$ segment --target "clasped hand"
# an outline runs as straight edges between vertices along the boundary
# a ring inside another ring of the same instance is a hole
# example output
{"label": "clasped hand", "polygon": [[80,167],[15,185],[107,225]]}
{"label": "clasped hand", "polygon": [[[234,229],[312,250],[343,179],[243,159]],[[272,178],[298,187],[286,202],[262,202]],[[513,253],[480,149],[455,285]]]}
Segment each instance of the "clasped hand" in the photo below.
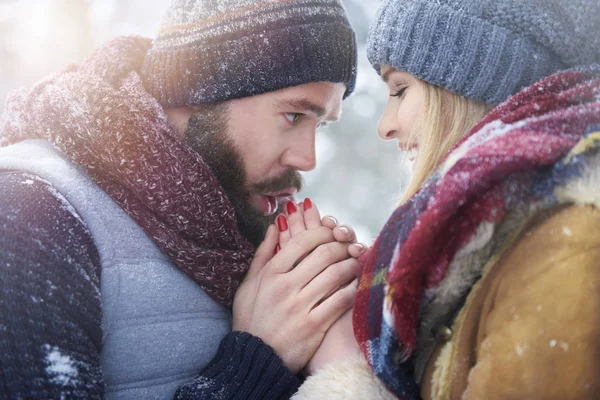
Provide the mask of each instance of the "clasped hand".
{"label": "clasped hand", "polygon": [[[274,349],[284,363],[294,374],[306,367],[308,374],[334,358],[359,351],[351,330],[351,310],[357,289],[358,257],[365,251],[365,246],[356,242],[354,231],[349,226],[337,226],[337,221],[331,217],[321,218],[316,206],[307,200],[299,205],[290,202],[286,206],[287,213],[279,216],[276,221],[278,226],[270,225],[263,242],[258,248],[247,275],[236,294],[233,307],[233,330],[244,331],[260,338]],[[319,347],[325,338],[329,345]],[[338,346],[339,339],[347,345]]]}

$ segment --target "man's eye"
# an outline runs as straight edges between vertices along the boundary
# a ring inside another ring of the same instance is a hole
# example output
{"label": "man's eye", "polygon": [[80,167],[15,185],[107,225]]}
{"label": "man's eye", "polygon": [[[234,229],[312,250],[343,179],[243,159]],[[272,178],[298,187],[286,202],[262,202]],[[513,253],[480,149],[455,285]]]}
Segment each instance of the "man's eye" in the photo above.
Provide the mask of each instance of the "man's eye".
{"label": "man's eye", "polygon": [[297,113],[286,113],[285,116],[288,121],[291,124],[295,124],[300,118],[303,114]]}

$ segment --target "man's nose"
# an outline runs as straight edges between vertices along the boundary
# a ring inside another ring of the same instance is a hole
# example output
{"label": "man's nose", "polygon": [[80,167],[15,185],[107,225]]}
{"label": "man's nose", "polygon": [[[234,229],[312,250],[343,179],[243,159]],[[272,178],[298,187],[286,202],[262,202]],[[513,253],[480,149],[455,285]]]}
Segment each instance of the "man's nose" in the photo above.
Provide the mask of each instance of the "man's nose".
{"label": "man's nose", "polygon": [[282,162],[286,168],[287,167],[301,171],[312,171],[316,166],[316,159],[315,138],[316,132],[314,132],[310,135],[307,135],[291,144],[282,157]]}

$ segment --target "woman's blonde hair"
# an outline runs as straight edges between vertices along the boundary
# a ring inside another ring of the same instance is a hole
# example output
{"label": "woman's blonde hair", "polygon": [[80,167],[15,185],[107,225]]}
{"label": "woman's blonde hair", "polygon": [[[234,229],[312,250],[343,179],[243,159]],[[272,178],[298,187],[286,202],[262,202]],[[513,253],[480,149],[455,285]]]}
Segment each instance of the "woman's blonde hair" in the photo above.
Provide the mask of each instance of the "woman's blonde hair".
{"label": "woman's blonde hair", "polygon": [[450,150],[492,109],[492,107],[484,103],[472,100],[455,94],[447,90],[420,80],[419,84],[423,85],[424,92],[423,111],[421,122],[415,129],[414,134],[418,135],[419,155],[413,170],[413,174],[401,199],[401,204],[407,200],[416,193],[441,162]]}

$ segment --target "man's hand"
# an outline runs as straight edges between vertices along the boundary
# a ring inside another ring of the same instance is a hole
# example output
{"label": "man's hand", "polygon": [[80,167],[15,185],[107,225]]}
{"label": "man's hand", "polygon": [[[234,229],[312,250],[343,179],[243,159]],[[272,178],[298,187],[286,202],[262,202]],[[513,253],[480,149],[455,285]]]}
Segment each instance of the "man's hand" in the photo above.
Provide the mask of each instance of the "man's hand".
{"label": "man's hand", "polygon": [[349,256],[348,243],[335,242],[334,233],[329,227],[321,226],[299,232],[287,241],[285,247],[275,255],[275,249],[279,241],[279,231],[272,225],[268,230],[264,241],[259,247],[246,277],[236,294],[233,307],[233,330],[245,331],[260,338],[274,349],[288,368],[294,373],[299,372],[313,355],[330,327],[339,317],[352,307],[356,291],[356,277],[358,270],[358,260]]}

